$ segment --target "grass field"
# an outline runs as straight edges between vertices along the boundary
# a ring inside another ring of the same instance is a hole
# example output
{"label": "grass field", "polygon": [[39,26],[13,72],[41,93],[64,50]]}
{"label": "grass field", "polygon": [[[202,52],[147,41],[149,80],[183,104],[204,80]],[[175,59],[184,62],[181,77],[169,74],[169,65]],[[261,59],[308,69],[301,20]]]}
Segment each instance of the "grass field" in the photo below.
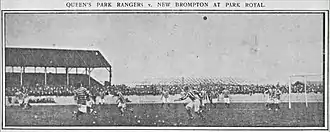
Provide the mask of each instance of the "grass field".
{"label": "grass field", "polygon": [[190,120],[187,118],[187,114],[184,108],[184,104],[169,104],[171,105],[164,108],[159,104],[128,104],[128,108],[132,108],[134,112],[129,112],[124,116],[120,116],[118,111],[116,105],[109,105],[97,106],[95,107],[98,112],[98,117],[94,119],[92,115],[82,115],[79,120],[72,119],[72,111],[76,110],[76,106],[71,105],[67,106],[63,105],[49,106],[34,106],[28,110],[24,110],[16,106],[6,107],[5,112],[5,126],[85,126],[179,126],[203,126],[226,127],[244,126],[248,127],[255,126],[273,126],[271,127],[277,126],[322,127],[325,125],[324,120],[324,109],[323,103],[310,103],[308,108],[306,108],[304,103],[292,103],[292,109],[288,109],[288,104],[281,104],[281,109],[278,111],[270,111],[266,110],[263,103],[233,103],[230,108],[225,108],[223,103],[218,103],[216,107],[204,113],[206,120],[204,120],[197,118]]}

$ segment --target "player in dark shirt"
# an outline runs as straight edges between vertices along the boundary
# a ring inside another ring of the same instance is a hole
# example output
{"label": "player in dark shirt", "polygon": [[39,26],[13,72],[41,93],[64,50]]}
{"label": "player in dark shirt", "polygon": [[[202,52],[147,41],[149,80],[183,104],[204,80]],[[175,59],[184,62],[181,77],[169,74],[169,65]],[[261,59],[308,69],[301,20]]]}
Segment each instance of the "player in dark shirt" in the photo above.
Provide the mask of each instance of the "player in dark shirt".
{"label": "player in dark shirt", "polygon": [[104,90],[101,90],[99,94],[100,96],[100,100],[99,104],[104,105],[105,103],[105,96],[106,94]]}
{"label": "player in dark shirt", "polygon": [[[209,101],[211,106],[209,107],[213,106],[215,109],[216,107],[216,106],[213,102],[213,98],[215,93],[213,92],[215,91],[211,91],[213,90],[209,88],[209,89],[206,90],[206,95],[208,96],[206,96]],[[211,108],[209,108],[209,109],[210,109]]]}
{"label": "player in dark shirt", "polygon": [[253,90],[250,88],[248,88],[248,92],[251,97],[253,93]]}
{"label": "player in dark shirt", "polygon": [[8,102],[9,104],[7,105],[12,106],[13,102],[12,101],[12,97],[10,96],[8,96]]}
{"label": "player in dark shirt", "polygon": [[201,103],[200,107],[201,111],[207,110],[206,109],[206,103],[208,99],[208,97],[206,96],[208,96],[205,90],[204,89],[200,91],[200,95],[201,97],[200,101]]}
{"label": "player in dark shirt", "polygon": [[91,98],[94,103],[96,102],[97,94],[96,89],[94,88],[92,89],[91,90]]}
{"label": "player in dark shirt", "polygon": [[81,86],[81,84],[77,85],[80,87],[74,91],[75,96],[77,103],[78,111],[73,113],[75,118],[78,119],[79,116],[85,113],[87,113],[87,105],[86,103],[88,95],[87,89]]}

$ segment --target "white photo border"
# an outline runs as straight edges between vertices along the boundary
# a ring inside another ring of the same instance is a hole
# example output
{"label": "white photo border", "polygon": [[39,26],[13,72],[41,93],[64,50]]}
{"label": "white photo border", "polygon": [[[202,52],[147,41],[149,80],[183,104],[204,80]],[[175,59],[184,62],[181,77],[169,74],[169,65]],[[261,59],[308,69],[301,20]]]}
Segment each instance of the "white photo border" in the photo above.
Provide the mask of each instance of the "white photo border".
{"label": "white photo border", "polygon": [[[286,130],[290,131],[295,130],[329,130],[329,125],[328,121],[329,117],[328,113],[329,113],[328,105],[329,101],[329,92],[328,90],[329,86],[328,82],[329,82],[329,39],[329,10],[1,10],[1,38],[2,42],[1,46],[2,56],[1,83],[2,81],[1,90],[1,117],[2,115],[1,128],[3,130],[39,130],[37,131],[46,130],[212,130],[231,131],[254,130],[274,131],[275,130]],[[323,60],[323,70],[324,96],[324,127],[160,127],[126,126],[111,126],[107,127],[101,126],[90,126],[86,127],[82,126],[77,127],[75,126],[32,126],[34,127],[26,126],[6,126],[5,123],[5,103],[4,105],[5,95],[4,91],[5,85],[5,46],[6,48],[5,41],[6,37],[5,33],[5,15],[8,14],[139,14],[144,14],[323,14],[323,53],[324,51]]]}

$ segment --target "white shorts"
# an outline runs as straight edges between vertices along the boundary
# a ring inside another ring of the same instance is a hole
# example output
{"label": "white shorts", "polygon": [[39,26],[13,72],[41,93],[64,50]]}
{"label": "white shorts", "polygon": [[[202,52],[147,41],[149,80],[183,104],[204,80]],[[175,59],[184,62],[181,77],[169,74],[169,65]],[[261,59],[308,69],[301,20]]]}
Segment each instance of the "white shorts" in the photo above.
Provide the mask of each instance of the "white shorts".
{"label": "white shorts", "polygon": [[278,99],[274,99],[274,103],[276,104],[280,103],[280,100]]}
{"label": "white shorts", "polygon": [[24,103],[28,103],[30,99],[31,98],[28,97],[24,98]]}
{"label": "white shorts", "polygon": [[274,102],[272,98],[268,98],[267,103],[273,103]]}
{"label": "white shorts", "polygon": [[200,108],[200,100],[195,100],[190,102],[186,105],[186,109],[190,109],[190,108],[194,109],[195,112],[198,112]]}
{"label": "white shorts", "polygon": [[97,98],[96,100],[96,104],[103,104],[105,101],[105,99]]}
{"label": "white shorts", "polygon": [[92,107],[92,103],[93,104],[95,103],[92,101],[87,101],[86,106],[88,107]]}
{"label": "white shorts", "polygon": [[18,99],[18,103],[21,104],[22,104],[24,100],[22,99]]}
{"label": "white shorts", "polygon": [[[101,97],[99,96],[96,97],[96,104],[99,104],[104,102],[104,99],[101,99]],[[103,101],[103,102],[102,101]]]}
{"label": "white shorts", "polygon": [[230,103],[230,99],[228,98],[224,98],[224,102],[226,103]]}
{"label": "white shorts", "polygon": [[168,101],[169,103],[168,98],[163,98],[162,101],[164,103],[168,103]]}
{"label": "white shorts", "polygon": [[124,103],[118,103],[118,107],[126,108],[126,104]]}
{"label": "white shorts", "polygon": [[80,112],[87,113],[87,105],[84,105],[78,104],[78,109]]}
{"label": "white shorts", "polygon": [[97,101],[94,103],[99,104],[100,102],[100,97],[98,96],[97,95],[95,100]]}
{"label": "white shorts", "polygon": [[12,99],[12,104],[15,104],[16,101],[18,101],[18,98],[14,97]]}

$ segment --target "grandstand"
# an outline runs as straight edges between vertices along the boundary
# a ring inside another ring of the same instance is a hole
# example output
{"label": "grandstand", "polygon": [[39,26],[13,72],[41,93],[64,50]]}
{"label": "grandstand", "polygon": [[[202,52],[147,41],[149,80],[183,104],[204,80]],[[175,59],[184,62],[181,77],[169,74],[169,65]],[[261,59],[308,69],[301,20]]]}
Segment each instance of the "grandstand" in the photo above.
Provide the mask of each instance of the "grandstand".
{"label": "grandstand", "polygon": [[[109,82],[111,82],[111,66],[102,55],[99,51],[79,50],[43,49],[6,48],[6,58],[5,63],[7,70],[5,74],[6,115],[5,126],[119,126],[187,126],[208,126],[223,127],[262,126],[268,127],[287,126],[308,126],[317,127],[324,126],[323,112],[324,108],[323,102],[324,88],[321,81],[307,81],[301,82],[297,80],[293,83],[290,89],[291,83],[283,85],[277,84],[259,84],[245,79],[233,77],[188,77],[156,78],[146,79],[140,82],[134,82],[134,87],[123,85],[109,85],[103,86],[95,79],[90,76],[91,71],[95,68],[106,68],[109,72]],[[72,118],[71,113],[77,109],[76,102],[73,96],[75,87],[71,86],[77,82],[87,83],[93,95],[100,98],[100,94],[93,93],[106,92],[112,96],[104,96],[106,105],[99,105],[95,104],[94,107],[97,112],[97,116],[85,115],[79,120]],[[199,91],[210,91],[210,97],[214,104],[212,108],[210,101],[205,104],[208,109],[203,114],[208,118],[202,119],[187,119],[184,101],[173,102],[182,96],[182,88],[184,85],[195,88]],[[266,110],[264,106],[267,98],[263,95],[264,91],[273,87],[279,87],[283,94],[281,98],[281,108],[280,112]],[[112,105],[117,102],[113,94],[119,90],[127,99],[133,101],[127,104],[131,112],[126,112],[124,117],[117,112],[117,105]],[[19,102],[14,100],[17,91],[22,89],[29,95],[28,102],[32,104],[33,109],[20,109]],[[232,104],[230,108],[223,106],[223,99],[219,96],[223,89],[229,89]],[[160,105],[161,101],[161,91],[164,87],[169,90],[169,99],[171,104],[165,105]],[[28,67],[41,67],[45,69],[44,73],[30,72],[24,70]],[[54,73],[47,72],[47,68],[60,68],[65,69],[65,73],[56,72]],[[302,108],[303,104],[301,103],[304,99],[309,102],[309,107]],[[18,66],[21,70],[19,73],[9,70],[13,69]],[[78,69],[85,69],[85,74],[77,73]],[[287,108],[287,102],[292,103],[292,109]],[[70,69],[76,69],[76,73],[69,73]],[[308,93],[308,96],[303,96],[303,92]],[[292,94],[288,95],[291,88]]]}
{"label": "grandstand", "polygon": [[[75,84],[73,83],[82,82],[86,86],[94,85],[98,86],[102,85],[98,81],[90,76],[93,69],[98,68],[104,68],[108,70],[109,74],[109,79],[108,84],[111,84],[111,66],[108,62],[99,51],[95,50],[79,50],[57,49],[26,48],[5,48],[5,64],[6,68],[11,67],[12,71],[6,71],[5,76],[5,82],[6,86],[42,85],[45,86],[50,85],[57,86],[69,86]],[[27,73],[25,69],[33,67],[35,71],[31,73]],[[36,68],[40,68],[44,68],[44,73],[36,73]],[[55,67],[55,73],[47,73],[47,69]],[[86,74],[78,74],[78,69],[84,69]],[[65,73],[59,73],[57,72],[60,68],[65,69]],[[19,73],[13,71],[16,67],[21,68]],[[76,74],[69,73],[72,69],[76,70]]]}
{"label": "grandstand", "polygon": [[[44,83],[45,74],[41,73],[25,73],[26,74],[23,74],[22,81],[24,86],[31,86],[40,85]],[[63,84],[64,84],[63,87],[66,83],[66,74],[60,73],[55,74],[53,73],[48,73],[47,76],[47,85],[53,86],[57,86]],[[20,80],[20,73],[6,73],[5,81],[5,85],[9,87],[15,86],[19,86]],[[69,84],[74,84],[77,82],[88,82],[89,76],[85,74],[69,74]],[[102,84],[93,78],[91,76],[90,81],[90,85],[93,86],[102,87]],[[89,84],[84,84],[87,85]]]}

